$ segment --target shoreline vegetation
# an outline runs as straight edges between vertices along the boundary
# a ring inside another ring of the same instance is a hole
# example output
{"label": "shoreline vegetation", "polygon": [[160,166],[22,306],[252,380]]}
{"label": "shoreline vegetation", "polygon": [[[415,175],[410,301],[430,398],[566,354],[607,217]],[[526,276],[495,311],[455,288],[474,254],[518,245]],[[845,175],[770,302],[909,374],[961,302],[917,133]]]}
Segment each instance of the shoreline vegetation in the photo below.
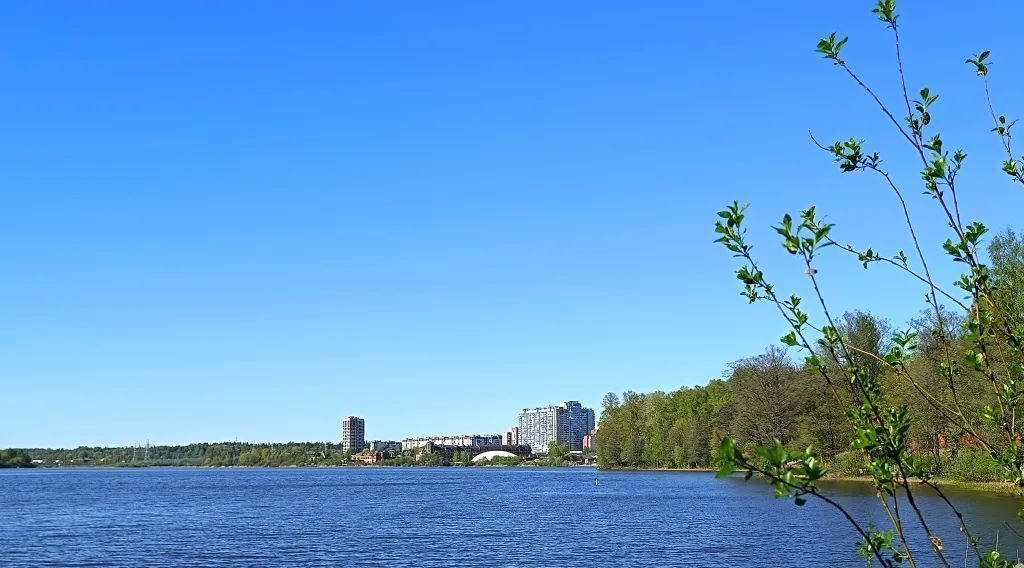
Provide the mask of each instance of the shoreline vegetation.
{"label": "shoreline vegetation", "polygon": [[[48,464],[32,463],[31,459],[26,460],[20,456],[31,456],[33,450],[8,449],[0,451],[0,458],[6,458],[0,465],[0,469],[21,468],[55,469],[176,468],[226,469],[231,468],[280,468],[284,469],[301,468],[416,468],[434,467],[545,468],[558,467],[591,468],[606,472],[689,473],[717,473],[717,468],[707,467],[679,468],[675,467],[626,467],[598,468],[597,464],[567,461],[553,463],[549,458],[539,458],[528,460],[516,460],[504,459],[481,463],[429,463],[425,461],[395,459],[375,464],[367,464],[356,461],[333,463],[281,463],[277,464],[219,463],[200,463],[184,460],[161,460],[117,462],[76,461],[75,463]],[[966,491],[1013,495],[1017,494],[1018,488],[1010,482],[1001,480],[975,481],[946,478],[936,478],[936,482],[943,486]],[[872,477],[864,475],[830,475],[821,480],[827,482],[871,483]],[[75,450],[49,450],[42,450],[48,453],[60,453],[77,455]],[[19,456],[16,464],[10,463],[9,458],[15,455]]]}
{"label": "shoreline vegetation", "polygon": [[[145,448],[103,448],[99,447],[67,449],[0,449],[0,468],[24,468],[59,469],[179,467],[190,468],[325,468],[342,467],[365,468],[438,467],[508,467],[531,468],[554,467],[598,467],[597,464],[574,461],[561,456],[526,459],[500,458],[484,463],[460,462],[446,462],[426,456],[399,456],[371,465],[352,460],[346,461],[339,445],[318,443],[266,444],[232,443],[215,443],[180,446],[151,446],[149,460],[145,459]],[[1017,493],[1017,487],[1008,481],[992,479],[963,479],[940,477],[934,480],[944,486],[962,490],[1011,495]],[[713,467],[639,467],[615,466],[599,468],[601,471],[618,472],[712,473],[719,471]],[[823,481],[870,483],[871,477],[853,472],[829,474]],[[194,456],[171,459],[166,456],[175,452]],[[209,453],[204,457],[197,457],[197,453]],[[223,452],[234,447],[234,453]],[[311,452],[310,447],[321,448]]]}
{"label": "shoreline vegetation", "polygon": [[[402,451],[358,452],[347,451],[339,444],[320,442],[256,443],[240,442],[221,442],[174,445],[112,447],[80,447],[72,449],[25,448],[0,449],[0,468],[121,467],[317,467],[334,466],[357,467],[422,467],[541,466],[552,467],[590,465],[594,462],[593,454],[572,454],[566,445],[552,444],[547,455],[526,458],[497,456],[487,460],[472,462],[473,455],[464,449],[438,448]],[[372,463],[366,463],[357,458],[367,455],[374,457]]]}
{"label": "shoreline vegetation", "polygon": [[[863,444],[849,424],[849,409],[858,409],[858,393],[842,385],[834,388],[820,378],[819,364],[844,368],[825,348],[803,361],[794,361],[787,349],[771,345],[763,352],[731,363],[724,377],[698,386],[688,386],[672,391],[609,393],[603,398],[601,419],[596,437],[598,465],[606,469],[721,469],[720,447],[729,439],[744,456],[775,446],[792,456],[811,448],[826,478],[850,478],[867,471],[864,453],[858,449]],[[901,428],[906,456],[938,481],[971,484],[1008,482],[1015,470],[1004,467],[1003,453],[1017,450],[1018,444],[1001,445],[990,442],[998,439],[1001,422],[981,419],[991,413],[992,386],[988,376],[967,361],[953,363],[957,379],[955,404],[970,411],[970,429],[946,419],[953,394],[942,390],[948,382],[945,360],[946,352],[966,352],[968,338],[959,332],[963,318],[942,309],[940,318],[927,310],[907,323],[916,343],[912,351],[896,343],[894,326],[887,320],[864,311],[848,311],[835,318],[836,332],[850,347],[854,364],[877,378],[880,403],[900,411],[907,421]],[[1024,239],[1009,230],[992,241],[993,274],[1003,276],[1024,273]],[[896,368],[886,362],[885,355],[895,350],[905,354]],[[1024,304],[1024,280],[1019,287],[1004,290]],[[940,394],[922,395],[921,384]],[[917,383],[906,381],[903,372],[912,372]]]}

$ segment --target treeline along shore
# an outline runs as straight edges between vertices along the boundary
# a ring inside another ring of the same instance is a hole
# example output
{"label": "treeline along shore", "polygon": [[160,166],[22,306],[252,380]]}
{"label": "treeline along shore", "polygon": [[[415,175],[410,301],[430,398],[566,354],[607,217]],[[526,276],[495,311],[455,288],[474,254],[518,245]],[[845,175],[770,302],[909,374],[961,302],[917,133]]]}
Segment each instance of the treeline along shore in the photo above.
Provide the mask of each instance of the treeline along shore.
{"label": "treeline along shore", "polygon": [[[354,459],[353,452],[345,450],[341,444],[322,442],[255,443],[248,442],[222,442],[218,443],[196,443],[185,445],[166,445],[111,447],[92,447],[82,446],[71,449],[27,448],[0,449],[0,468],[65,467],[156,467],[160,466],[199,467],[273,467],[366,466],[364,462]],[[565,445],[552,445],[546,455],[529,459],[513,456],[497,456],[490,459],[473,461],[473,455],[467,451],[443,452],[440,448],[376,453],[379,458],[372,464],[378,466],[470,466],[502,465],[566,466],[582,464],[593,459],[592,454],[571,454]]]}
{"label": "treeline along shore", "polygon": [[[606,394],[597,436],[598,465],[603,468],[714,468],[721,439],[732,437],[748,451],[780,441],[787,449],[814,448],[827,465],[830,476],[857,476],[865,466],[862,453],[853,449],[854,433],[842,407],[850,408],[857,399],[853,391],[834,394],[816,371],[802,361],[794,361],[784,347],[774,347],[730,364],[727,378],[670,392]],[[856,363],[882,376],[887,407],[905,408],[910,420],[909,449],[915,456],[927,462],[941,478],[964,481],[1004,481],[1008,473],[977,440],[942,415],[945,409],[959,405],[974,420],[973,431],[997,441],[1000,423],[982,419],[992,401],[992,381],[968,357],[953,358],[956,390],[947,389],[947,353],[969,353],[961,316],[942,310],[945,333],[940,333],[934,309],[900,327],[916,332],[916,345],[906,367],[927,393],[939,393],[932,400],[885,364],[885,355],[892,348],[893,324],[868,312],[848,311],[836,322],[841,334],[854,348]],[[1024,241],[1010,230],[992,240],[990,247],[992,287],[1018,325],[1024,321]],[[836,363],[823,348],[818,356]],[[1015,451],[1011,446],[996,450]]]}
{"label": "treeline along shore", "polygon": [[[196,443],[184,445],[162,445],[117,447],[83,446],[68,449],[34,448],[9,449],[0,451],[0,467],[58,467],[73,466],[82,467],[105,466],[242,466],[335,465],[343,463],[347,456],[340,444],[316,442],[261,443],[237,442],[220,442],[216,443]],[[8,459],[1,459],[7,453]]]}

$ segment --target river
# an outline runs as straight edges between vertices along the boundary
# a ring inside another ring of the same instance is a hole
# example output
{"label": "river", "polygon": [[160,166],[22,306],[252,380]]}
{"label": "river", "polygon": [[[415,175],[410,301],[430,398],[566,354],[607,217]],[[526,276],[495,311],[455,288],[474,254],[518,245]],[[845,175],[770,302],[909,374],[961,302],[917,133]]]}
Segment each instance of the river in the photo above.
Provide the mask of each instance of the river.
{"label": "river", "polygon": [[[828,505],[814,501],[798,508],[789,500],[775,500],[765,484],[736,478],[717,480],[710,474],[678,472],[600,472],[587,468],[295,468],[265,469],[143,468],[127,469],[0,470],[0,566],[480,566],[864,566],[854,552],[856,539],[844,518]],[[1024,546],[1016,531],[1024,528],[1016,516],[1019,499],[1001,494],[951,491],[976,534],[991,543],[998,534],[1003,553],[1013,559]],[[854,517],[879,521],[877,502],[865,483],[826,483],[826,492],[847,505]],[[963,566],[964,540],[953,517],[942,514],[933,525],[954,565]],[[919,504],[926,511],[938,511],[945,505],[922,490]],[[938,564],[922,550],[920,566]]]}

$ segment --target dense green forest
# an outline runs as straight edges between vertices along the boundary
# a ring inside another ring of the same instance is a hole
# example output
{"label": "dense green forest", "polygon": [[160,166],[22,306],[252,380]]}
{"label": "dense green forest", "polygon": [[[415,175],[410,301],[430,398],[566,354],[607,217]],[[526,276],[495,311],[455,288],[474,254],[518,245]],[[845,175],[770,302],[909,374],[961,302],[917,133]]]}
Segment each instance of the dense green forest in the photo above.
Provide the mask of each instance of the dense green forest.
{"label": "dense green forest", "polygon": [[[855,475],[864,464],[860,453],[851,451],[853,433],[839,403],[815,370],[791,359],[785,348],[772,346],[762,353],[731,363],[727,378],[670,392],[606,394],[598,434],[598,464],[606,468],[712,468],[722,437],[733,437],[750,449],[780,441],[789,449],[815,448],[835,475]],[[1003,479],[1004,471],[961,430],[943,417],[940,409],[898,375],[887,371],[881,361],[892,346],[893,326],[887,320],[865,312],[847,312],[837,323],[843,336],[863,354],[862,365],[874,366],[887,383],[883,390],[893,407],[905,406],[913,419],[910,434],[912,451],[946,477],[974,481]],[[917,334],[918,346],[907,366],[944,397],[958,396],[959,405],[973,410],[971,416],[981,416],[993,398],[990,381],[968,361],[959,357],[956,391],[944,390],[947,373],[942,367],[946,350],[963,354],[961,323],[954,314],[943,311],[944,334],[939,334],[934,311],[907,323]],[[994,290],[1014,308],[1013,317],[1024,319],[1024,241],[1010,230],[993,239],[989,247]],[[998,426],[978,419],[976,426],[978,432],[993,432]]]}

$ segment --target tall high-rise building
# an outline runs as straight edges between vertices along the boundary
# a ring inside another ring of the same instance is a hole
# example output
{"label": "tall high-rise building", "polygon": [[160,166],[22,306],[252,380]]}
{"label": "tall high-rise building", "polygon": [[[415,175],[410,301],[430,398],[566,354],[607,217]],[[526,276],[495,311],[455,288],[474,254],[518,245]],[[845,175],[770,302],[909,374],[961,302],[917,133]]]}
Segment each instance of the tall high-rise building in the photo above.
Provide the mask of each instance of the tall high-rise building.
{"label": "tall high-rise building", "polygon": [[354,416],[350,416],[343,419],[342,426],[342,445],[343,451],[357,452],[363,449],[365,442],[365,423],[364,419]]}
{"label": "tall high-rise building", "polygon": [[584,439],[595,426],[595,415],[592,409],[584,407],[577,401],[567,401],[562,404],[523,410],[519,413],[518,439],[520,444],[529,445],[534,454],[546,454],[551,443],[566,444],[571,451],[582,451]]}
{"label": "tall high-rise building", "polygon": [[559,406],[565,407],[568,415],[569,438],[568,442],[570,451],[582,451],[584,439],[595,427],[595,414],[592,409],[584,407],[577,401],[568,401]]}
{"label": "tall high-rise building", "polygon": [[566,408],[562,406],[548,406],[529,409],[523,409],[518,415],[519,440],[520,444],[529,445],[534,454],[546,454],[551,443],[569,444],[569,432],[568,413]]}

